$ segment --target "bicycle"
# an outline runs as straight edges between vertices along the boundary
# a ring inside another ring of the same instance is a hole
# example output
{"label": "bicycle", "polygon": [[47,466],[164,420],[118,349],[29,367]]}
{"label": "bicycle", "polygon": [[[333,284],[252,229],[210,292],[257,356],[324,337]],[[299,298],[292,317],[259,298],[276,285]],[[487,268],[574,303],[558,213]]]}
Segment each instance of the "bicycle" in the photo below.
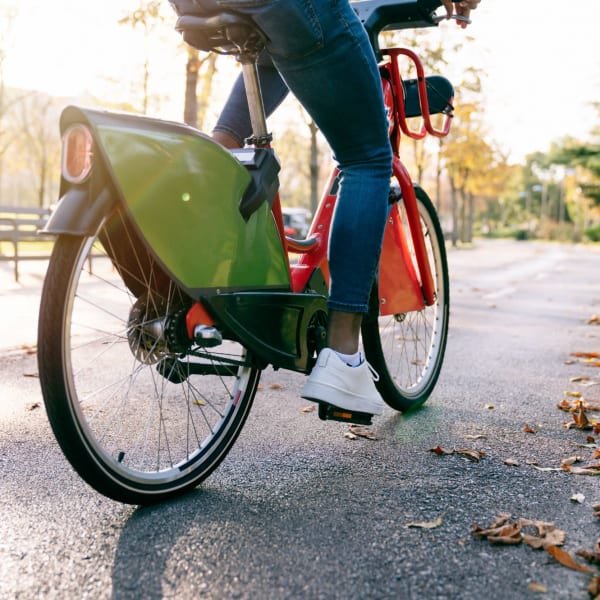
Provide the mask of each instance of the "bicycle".
{"label": "bicycle", "polygon": [[[176,26],[191,45],[240,54],[255,132],[251,146],[229,152],[199,131],[178,123],[69,106],[62,112],[61,198],[44,231],[57,235],[41,297],[38,337],[38,358],[41,387],[50,423],[60,447],[78,474],[98,492],[123,503],[142,504],[159,501],[199,485],[220,464],[240,433],[252,405],[262,370],[269,365],[308,374],[325,339],[327,323],[327,243],[340,175],[334,168],[306,240],[285,237],[277,189],[279,165],[269,142],[254,60],[262,42],[255,29],[234,13],[205,17],[194,15],[180,16]],[[447,135],[452,113],[452,85],[442,77],[425,77],[417,55],[406,49],[379,49],[378,36],[382,29],[435,26],[438,0],[370,0],[354,3],[378,55],[395,154],[390,192],[390,209],[379,271],[362,328],[363,353],[379,374],[378,388],[389,407],[405,412],[424,403],[437,383],[445,352],[449,312],[448,274],[443,234],[433,205],[424,190],[414,185],[398,154],[401,136]],[[417,80],[402,81],[397,57],[408,56],[417,67]],[[341,414],[319,408],[320,418],[369,424],[368,416]],[[407,118],[421,115],[421,130],[410,129]],[[429,116],[442,113],[444,125],[436,130]]]}

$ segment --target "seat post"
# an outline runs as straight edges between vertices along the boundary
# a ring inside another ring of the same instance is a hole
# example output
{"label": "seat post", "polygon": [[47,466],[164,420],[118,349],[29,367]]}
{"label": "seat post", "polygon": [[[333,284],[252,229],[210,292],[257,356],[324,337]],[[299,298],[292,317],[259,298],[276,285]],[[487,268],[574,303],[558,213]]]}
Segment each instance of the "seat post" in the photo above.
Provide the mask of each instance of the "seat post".
{"label": "seat post", "polygon": [[245,139],[246,143],[258,146],[267,146],[272,140],[272,135],[267,131],[266,118],[258,73],[257,58],[256,54],[250,54],[242,53],[238,59],[242,66],[242,71],[252,128],[252,137]]}

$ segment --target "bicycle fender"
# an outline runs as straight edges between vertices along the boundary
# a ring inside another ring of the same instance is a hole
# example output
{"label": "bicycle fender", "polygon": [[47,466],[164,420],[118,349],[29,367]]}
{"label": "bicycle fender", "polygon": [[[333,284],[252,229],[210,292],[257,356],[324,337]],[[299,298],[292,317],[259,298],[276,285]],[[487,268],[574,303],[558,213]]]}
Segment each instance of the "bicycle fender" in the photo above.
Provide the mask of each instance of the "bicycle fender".
{"label": "bicycle fender", "polygon": [[117,201],[114,195],[106,187],[95,197],[91,199],[88,190],[78,187],[72,187],[67,190],[60,199],[58,205],[53,211],[43,231],[44,234],[66,234],[84,236],[91,236],[96,234],[106,216],[111,213]]}

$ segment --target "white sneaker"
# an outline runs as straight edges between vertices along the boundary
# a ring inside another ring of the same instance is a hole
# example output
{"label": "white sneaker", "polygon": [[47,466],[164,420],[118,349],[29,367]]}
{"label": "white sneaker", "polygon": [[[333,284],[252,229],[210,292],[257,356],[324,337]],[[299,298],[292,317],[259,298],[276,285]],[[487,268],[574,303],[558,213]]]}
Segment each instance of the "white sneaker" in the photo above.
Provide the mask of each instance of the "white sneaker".
{"label": "white sneaker", "polygon": [[302,397],[312,401],[323,402],[345,410],[366,413],[374,415],[381,415],[385,404],[375,386],[374,381],[378,380],[378,375],[365,360],[359,367],[351,367],[340,359],[336,352],[329,348],[324,348],[319,354],[317,361],[302,391]]}

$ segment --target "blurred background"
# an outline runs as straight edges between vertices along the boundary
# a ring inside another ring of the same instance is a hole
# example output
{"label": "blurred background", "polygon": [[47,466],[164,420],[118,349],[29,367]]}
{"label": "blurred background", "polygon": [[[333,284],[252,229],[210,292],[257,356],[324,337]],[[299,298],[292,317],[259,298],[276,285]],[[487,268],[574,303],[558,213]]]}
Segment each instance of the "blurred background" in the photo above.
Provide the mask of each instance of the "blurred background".
{"label": "blurred background", "polygon": [[[443,74],[456,86],[455,113],[451,134],[445,139],[403,140],[402,158],[436,204],[450,244],[468,244],[476,236],[573,241],[600,241],[600,54],[597,49],[597,0],[579,0],[570,4],[553,0],[484,0],[472,14],[473,24],[464,31],[448,21],[435,28],[386,34],[381,45],[405,45],[418,51],[429,74]],[[0,205],[49,207],[58,201],[60,146],[58,119],[62,108],[71,103],[137,113],[189,123],[209,133],[239,67],[231,58],[198,52],[185,46],[173,28],[176,19],[167,1],[111,0],[95,3],[66,0],[0,0]],[[320,195],[331,161],[329,150],[311,119],[290,96],[269,122],[282,163],[282,201],[296,234],[300,234]]]}

